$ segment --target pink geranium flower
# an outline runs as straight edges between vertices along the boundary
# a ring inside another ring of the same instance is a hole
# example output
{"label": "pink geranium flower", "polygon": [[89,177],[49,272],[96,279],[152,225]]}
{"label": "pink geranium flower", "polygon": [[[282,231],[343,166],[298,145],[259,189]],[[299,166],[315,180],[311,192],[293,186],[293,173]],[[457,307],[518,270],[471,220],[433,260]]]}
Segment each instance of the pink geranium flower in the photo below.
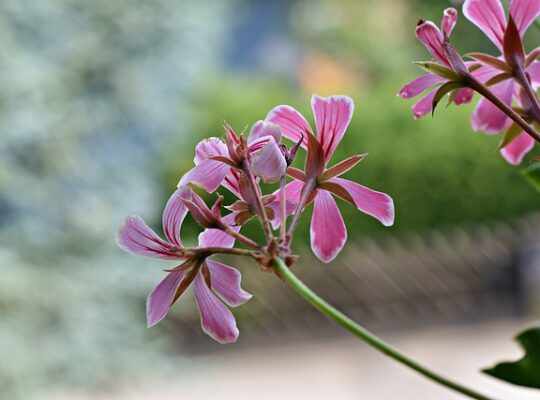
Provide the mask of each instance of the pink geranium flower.
{"label": "pink geranium flower", "polygon": [[298,111],[286,104],[273,108],[266,117],[266,121],[279,125],[284,136],[296,142],[301,141],[302,147],[309,148],[305,172],[289,167],[289,173],[295,180],[286,186],[287,199],[299,203],[304,182],[311,179],[315,184],[309,201],[314,201],[310,232],[312,249],[316,256],[324,262],[329,262],[334,259],[344,246],[347,238],[347,231],[342,217],[332,194],[354,205],[363,212],[376,218],[386,226],[392,225],[394,220],[394,206],[391,197],[346,179],[337,177],[348,171],[363,159],[364,155],[353,156],[329,168],[327,166],[344,135],[352,117],[354,105],[351,98],[344,96],[335,96],[324,98],[314,95],[311,102],[314,115],[317,135],[315,138],[310,125]]}
{"label": "pink geranium flower", "polygon": [[[426,95],[413,105],[412,109],[415,120],[433,111],[435,97],[441,86],[445,84],[450,84],[455,76],[452,66],[444,48],[444,38],[450,36],[457,22],[457,11],[453,8],[449,8],[444,11],[440,29],[432,21],[419,21],[416,30],[416,36],[420,42],[424,45],[435,60],[432,69],[436,69],[437,73],[431,72],[420,77],[405,85],[398,94],[399,97],[406,99],[414,98],[428,89],[432,88],[427,95]],[[472,100],[473,92],[470,88],[458,88],[453,95],[453,102],[458,105],[470,102]]]}
{"label": "pink geranium flower", "polygon": [[[180,187],[169,199],[163,213],[162,222],[166,240],[162,239],[137,216],[129,216],[117,234],[117,243],[124,250],[131,253],[150,257],[177,260],[183,263],[168,272],[166,276],[151,292],[147,300],[147,318],[149,327],[158,323],[166,316],[170,308],[193,282],[196,302],[201,316],[202,330],[220,343],[230,343],[235,342],[239,334],[234,316],[223,303],[224,302],[233,307],[244,303],[252,297],[249,293],[243,290],[240,285],[241,277],[240,272],[229,266],[209,258],[186,258],[183,251],[183,246],[180,236],[180,229],[188,211],[185,202],[196,196],[189,187]],[[215,230],[208,230],[199,237],[199,247],[224,246],[232,246],[235,241],[220,235],[215,235]]]}
{"label": "pink geranium flower", "polygon": [[195,167],[183,175],[178,184],[179,187],[192,183],[202,187],[209,192],[213,192],[221,185],[228,187],[227,177],[230,177],[230,171],[235,168],[242,169],[242,162],[246,161],[251,162],[254,173],[268,183],[277,182],[285,173],[287,166],[285,158],[279,145],[281,137],[281,132],[278,126],[259,120],[252,128],[246,142],[243,137],[236,134],[229,125],[225,127],[226,141],[214,137],[202,141],[196,146]]}
{"label": "pink geranium flower", "polygon": [[[493,42],[502,53],[504,52],[504,38],[509,27],[501,0],[466,0],[463,6],[463,12],[466,17],[485,33],[488,38]],[[511,121],[506,115],[487,100],[482,97],[471,116],[471,124],[474,131],[483,131],[488,134],[497,134],[511,126]],[[510,13],[522,39],[530,24],[540,15],[540,0],[513,0],[510,4]],[[501,149],[501,153],[508,162],[515,165],[520,164],[523,158],[534,146],[534,140],[524,132],[520,132],[508,145]],[[525,105],[520,94],[519,84],[510,76],[505,80],[491,86],[491,90],[508,105],[515,103],[519,106]],[[534,87],[540,86],[540,62],[536,61],[538,49],[527,56],[524,68],[529,76]],[[486,78],[490,79],[504,72],[509,72],[504,61],[502,54],[497,62],[484,63],[481,71]],[[485,61],[481,57],[480,62]]]}

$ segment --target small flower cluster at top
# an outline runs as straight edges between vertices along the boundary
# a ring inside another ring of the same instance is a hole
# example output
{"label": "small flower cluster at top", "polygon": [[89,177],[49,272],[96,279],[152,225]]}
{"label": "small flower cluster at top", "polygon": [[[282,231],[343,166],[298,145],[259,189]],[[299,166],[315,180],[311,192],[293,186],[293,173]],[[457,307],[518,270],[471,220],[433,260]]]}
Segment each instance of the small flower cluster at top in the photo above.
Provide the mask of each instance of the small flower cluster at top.
{"label": "small flower cluster at top", "polygon": [[433,61],[417,63],[429,73],[414,80],[403,87],[398,95],[406,99],[415,97],[429,89],[429,93],[412,106],[412,110],[415,118],[419,118],[435,110],[438,103],[447,95],[449,103],[462,104],[470,102],[473,96],[473,89],[483,95],[472,113],[471,122],[472,129],[492,135],[504,132],[499,148],[502,155],[510,164],[516,165],[520,164],[524,156],[533,148],[535,139],[510,119],[508,114],[486,97],[484,93],[490,92],[527,122],[537,128],[540,124],[540,108],[536,92],[540,84],[540,62],[536,60],[540,55],[540,48],[536,48],[527,54],[524,49],[522,39],[528,28],[540,14],[540,0],[514,0],[510,2],[508,20],[500,0],[464,0],[463,5],[463,14],[485,34],[495,45],[500,52],[499,57],[481,53],[472,53],[465,55],[471,60],[465,62],[449,43],[449,38],[457,22],[458,13],[453,7],[444,11],[440,29],[431,21],[419,21],[416,30],[416,36],[433,57]]}
{"label": "small flower cluster at top", "polygon": [[[297,258],[291,251],[291,242],[301,214],[310,203],[314,203],[310,230],[312,251],[323,262],[331,262],[342,249],[347,239],[347,231],[334,197],[338,197],[377,219],[385,226],[393,225],[394,208],[392,199],[387,195],[340,177],[359,163],[366,155],[354,155],[330,167],[328,165],[348,126],[353,114],[353,101],[347,96],[335,96],[324,98],[314,95],[311,100],[315,121],[315,131],[302,115],[291,106],[278,106],[271,110],[265,120],[254,124],[247,138],[225,125],[224,140],[214,137],[200,141],[195,150],[195,166],[181,177],[178,187],[166,204],[162,220],[165,239],[161,238],[137,216],[128,217],[117,233],[117,243],[124,250],[134,254],[178,261],[179,265],[167,271],[165,278],[156,286],[147,298],[147,318],[149,327],[161,321],[178,298],[192,285],[200,314],[203,331],[221,343],[235,342],[239,334],[234,317],[224,303],[232,307],[245,303],[252,295],[242,289],[240,271],[217,260],[215,255],[228,254],[252,257],[264,270],[272,270],[273,259],[280,257],[290,267]],[[183,246],[180,234],[182,224],[188,213],[205,229],[199,236],[198,247],[190,248]],[[224,207],[222,195],[218,197],[210,208],[190,186],[195,185],[212,194],[221,186],[238,198],[234,203]],[[258,243],[240,232],[243,225],[252,218],[259,218],[265,235],[265,243]],[[305,165],[303,170],[290,166],[300,148],[307,150]],[[260,182],[280,184],[273,193],[263,194]],[[289,148],[281,142],[282,136],[293,141]],[[293,217],[287,228],[287,216]],[[287,175],[293,180],[287,183]]]}

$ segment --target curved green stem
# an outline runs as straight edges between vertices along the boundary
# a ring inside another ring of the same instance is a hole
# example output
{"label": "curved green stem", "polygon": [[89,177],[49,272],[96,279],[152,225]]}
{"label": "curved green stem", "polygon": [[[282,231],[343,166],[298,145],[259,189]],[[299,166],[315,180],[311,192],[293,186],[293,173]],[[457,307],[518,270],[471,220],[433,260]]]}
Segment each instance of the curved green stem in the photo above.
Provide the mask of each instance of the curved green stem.
{"label": "curved green stem", "polygon": [[279,276],[293,289],[319,311],[373,347],[391,358],[412,369],[431,380],[454,391],[458,392],[473,399],[482,400],[495,400],[471,389],[467,388],[440,375],[421,365],[405,355],[361,326],[341,312],[329,304],[321,298],[308,287],[286,266],[283,260],[279,258],[274,258],[274,266]]}

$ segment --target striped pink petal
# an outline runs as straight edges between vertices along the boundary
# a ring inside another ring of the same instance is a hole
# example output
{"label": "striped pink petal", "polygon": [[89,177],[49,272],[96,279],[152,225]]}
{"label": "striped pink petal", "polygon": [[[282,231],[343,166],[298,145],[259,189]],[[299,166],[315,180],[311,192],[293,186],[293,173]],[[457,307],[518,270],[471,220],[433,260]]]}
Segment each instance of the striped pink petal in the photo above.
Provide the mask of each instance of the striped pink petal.
{"label": "striped pink petal", "polygon": [[417,96],[424,91],[436,84],[446,81],[446,79],[435,74],[428,73],[410,82],[403,87],[398,94],[398,96],[405,99],[409,99]]}
{"label": "striped pink petal", "polygon": [[454,99],[454,103],[457,105],[466,104],[471,102],[474,94],[474,90],[467,88],[460,88],[462,89],[458,89],[457,93]]}
{"label": "striped pink petal", "polygon": [[252,155],[252,166],[254,174],[262,179],[266,183],[274,183],[279,181],[285,174],[287,167],[287,163],[283,154],[278,144],[272,136],[266,136],[267,142],[261,149]]}
{"label": "striped pink petal", "polygon": [[540,86],[540,62],[538,61],[534,61],[527,69],[527,71],[531,79],[533,87],[537,90]]}
{"label": "striped pink petal", "polygon": [[[501,71],[495,68],[488,65],[483,65],[479,68],[474,70],[472,73],[473,76],[482,83],[485,83],[492,78],[500,74],[502,72]],[[471,65],[470,61],[467,64]]]}
{"label": "striped pink petal", "polygon": [[540,0],[512,0],[510,4],[510,12],[517,26],[522,37],[530,25],[540,14]]}
{"label": "striped pink petal", "polygon": [[207,259],[207,266],[210,271],[212,288],[229,306],[235,307],[245,303],[252,298],[252,295],[241,288],[241,275],[239,271],[234,268],[211,259]]}
{"label": "striped pink petal", "polygon": [[209,192],[214,192],[222,183],[225,177],[231,169],[230,166],[220,161],[207,159],[202,161],[192,169],[183,175],[178,184],[178,187],[184,186],[190,183],[196,184]]}
{"label": "striped pink petal", "polygon": [[417,102],[412,106],[413,115],[415,119],[419,119],[427,114],[432,112],[432,108],[433,100],[438,89],[439,88],[435,88]]}
{"label": "striped pink petal", "polygon": [[[498,134],[508,126],[509,122],[508,117],[488,100],[485,98],[481,98],[471,116],[471,125],[474,131],[482,131],[488,134]],[[492,86],[492,92],[508,105],[511,105],[513,92],[514,88],[514,84],[512,80],[508,80]]]}
{"label": "striped pink petal", "polygon": [[326,162],[330,160],[336,148],[341,141],[352,118],[354,107],[354,102],[349,96],[332,96],[324,98],[313,94],[311,101],[312,108],[315,118],[315,123],[317,131],[317,139],[322,146]]}
{"label": "striped pink petal", "polygon": [[198,273],[194,281],[194,291],[197,304],[201,317],[201,325],[204,332],[220,343],[233,343],[237,340],[239,333],[234,316],[228,309],[216,296],[207,285],[202,273]]}
{"label": "striped pink petal", "polygon": [[387,194],[373,190],[352,181],[340,178],[334,178],[330,181],[336,183],[345,189],[351,196],[359,210],[377,219],[385,226],[393,226],[395,214],[393,199]]}
{"label": "striped pink petal", "polygon": [[463,12],[466,18],[467,18],[486,34],[495,45],[502,51],[503,46],[503,40],[506,27],[506,19],[503,7],[500,0],[466,0],[463,6]]}
{"label": "striped pink petal", "polygon": [[535,141],[529,135],[522,131],[515,139],[502,149],[500,151],[502,155],[509,164],[515,165],[519,165],[522,161],[525,155],[534,148]]}
{"label": "striped pink petal", "polygon": [[198,143],[195,150],[195,157],[194,161],[196,165],[200,164],[202,161],[206,160],[211,156],[222,156],[229,157],[227,146],[221,139],[214,137],[210,137],[212,138],[205,139]]}
{"label": "striped pink petal", "polygon": [[[285,196],[288,201],[296,205],[300,199],[301,193],[304,183],[300,181],[295,180],[285,185]],[[280,190],[273,193],[276,197],[277,201],[280,197]]]}
{"label": "striped pink petal", "polygon": [[147,324],[149,328],[155,325],[165,318],[174,299],[176,293],[186,272],[184,271],[174,271],[168,273],[166,277],[154,288],[148,297],[146,306],[147,320]]}
{"label": "striped pink petal", "polygon": [[264,121],[260,120],[254,124],[252,128],[248,137],[248,144],[252,145],[251,144],[257,140],[264,137],[269,136],[273,137],[275,141],[279,143],[281,139],[281,128],[277,125],[268,121]]}
{"label": "striped pink petal", "polygon": [[174,192],[169,199],[163,212],[162,221],[163,228],[165,235],[169,241],[179,247],[183,247],[180,236],[180,232],[182,224],[188,212],[188,211],[183,201],[185,199],[191,199],[192,191],[188,186],[183,186]]}
{"label": "striped pink petal", "polygon": [[318,190],[315,199],[310,231],[311,241],[311,246],[314,253],[321,261],[328,263],[334,259],[344,246],[347,238],[347,231],[342,217],[335,201],[329,192],[322,190]]}
{"label": "striped pink petal", "polygon": [[265,118],[265,121],[278,125],[281,129],[282,135],[296,143],[303,137],[302,143],[302,147],[307,148],[307,139],[306,132],[312,132],[310,125],[302,115],[297,110],[290,106],[286,105],[281,105],[272,109]]}
{"label": "striped pink petal", "polygon": [[[280,200],[277,196],[276,200],[268,204],[268,208],[272,209],[274,212],[274,218],[270,221],[274,229],[279,229],[281,222],[281,209]],[[286,214],[287,216],[291,215],[295,211],[297,202],[294,202],[286,198]]]}
{"label": "striped pink petal", "polygon": [[443,43],[443,36],[440,30],[433,22],[429,21],[424,21],[416,27],[416,36],[419,41],[423,44],[432,56],[440,62],[447,66],[451,66],[450,65],[447,58],[445,54]]}
{"label": "striped pink petal", "polygon": [[[219,229],[205,229],[199,236],[199,247],[203,248],[206,247],[226,247],[228,248],[233,247],[236,239],[225,232]],[[241,226],[234,225],[234,220],[237,213],[231,213],[221,218],[224,222],[230,225],[231,230],[239,233]]]}
{"label": "striped pink petal", "polygon": [[136,216],[129,216],[124,223],[119,229],[116,238],[118,246],[125,251],[134,254],[156,258],[169,259],[178,259],[180,258],[175,251],[176,246],[161,239],[153,230],[148,227],[140,217]]}
{"label": "striped pink petal", "polygon": [[458,14],[456,9],[454,8],[448,8],[444,10],[441,25],[442,32],[449,38],[457,22]]}

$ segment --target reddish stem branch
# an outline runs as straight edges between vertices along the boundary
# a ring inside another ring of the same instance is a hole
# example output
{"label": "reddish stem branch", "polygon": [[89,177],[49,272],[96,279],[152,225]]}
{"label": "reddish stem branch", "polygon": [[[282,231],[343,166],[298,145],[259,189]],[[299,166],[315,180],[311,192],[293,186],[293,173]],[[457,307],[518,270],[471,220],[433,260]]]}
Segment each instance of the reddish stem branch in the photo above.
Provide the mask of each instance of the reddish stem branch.
{"label": "reddish stem branch", "polygon": [[510,118],[537,142],[540,143],[540,133],[537,132],[533,126],[528,123],[516,112],[509,106],[500,99],[484,85],[471,75],[466,76],[466,84],[471,88],[486,98]]}
{"label": "reddish stem branch", "polygon": [[268,244],[274,241],[274,236],[270,222],[266,213],[264,204],[263,204],[261,192],[254,175],[250,165],[248,161],[244,160],[242,163],[242,170],[247,178],[251,190],[253,195],[256,200],[256,204],[258,209],[256,211],[263,227],[264,233]]}
{"label": "reddish stem branch", "polygon": [[260,247],[258,243],[242,234],[231,229],[229,225],[225,223],[221,223],[220,229],[227,233],[227,234],[248,246],[254,248],[259,249]]}
{"label": "reddish stem branch", "polygon": [[280,214],[281,212],[280,219],[280,232],[279,236],[280,242],[284,243],[286,239],[286,221],[287,217],[286,196],[285,190],[286,182],[286,174],[281,178],[280,185]]}
{"label": "reddish stem branch", "polygon": [[524,89],[530,101],[532,108],[530,111],[532,117],[538,122],[540,122],[540,103],[536,94],[524,69],[521,66],[515,69],[515,76],[517,80],[521,85]]}
{"label": "reddish stem branch", "polygon": [[301,214],[303,210],[307,204],[316,186],[316,179],[312,178],[305,181],[302,189],[301,196],[300,200],[295,210],[287,235],[290,244],[293,234],[297,227]]}

